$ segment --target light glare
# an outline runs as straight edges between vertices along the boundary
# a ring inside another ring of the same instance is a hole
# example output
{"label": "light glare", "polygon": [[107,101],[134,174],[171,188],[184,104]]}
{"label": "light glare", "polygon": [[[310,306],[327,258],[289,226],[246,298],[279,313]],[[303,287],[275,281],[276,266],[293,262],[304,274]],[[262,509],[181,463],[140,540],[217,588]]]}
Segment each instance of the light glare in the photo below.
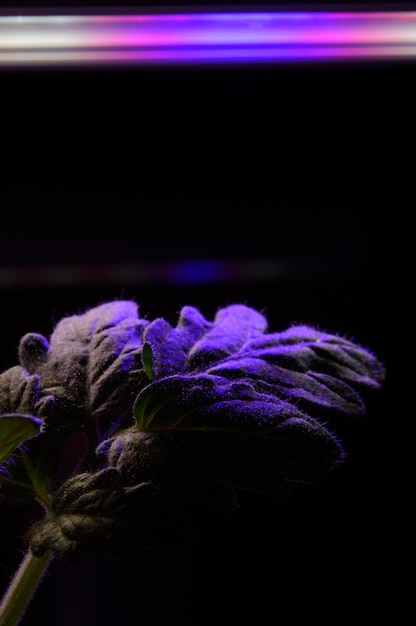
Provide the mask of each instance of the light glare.
{"label": "light glare", "polygon": [[0,16],[0,66],[55,65],[67,64],[84,65],[172,63],[270,62],[323,59],[337,60],[348,59],[410,59],[416,57],[416,12],[313,12],[307,13],[245,12],[241,13],[196,13],[148,15],[120,15]]}

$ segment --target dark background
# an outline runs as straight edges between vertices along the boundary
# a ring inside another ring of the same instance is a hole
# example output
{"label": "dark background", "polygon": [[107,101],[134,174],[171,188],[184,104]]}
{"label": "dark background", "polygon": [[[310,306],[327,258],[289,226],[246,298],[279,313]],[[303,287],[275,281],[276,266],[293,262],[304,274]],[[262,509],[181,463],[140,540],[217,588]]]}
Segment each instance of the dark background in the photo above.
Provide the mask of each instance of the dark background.
{"label": "dark background", "polygon": [[[137,567],[126,567],[89,554],[77,565],[54,562],[23,622],[27,626],[109,626],[130,623],[142,626],[239,623],[263,626],[357,626],[382,623],[389,626],[410,626],[416,622],[412,594],[413,532],[413,325],[415,171],[414,162],[416,93],[414,62],[377,61],[348,63],[59,70],[21,70],[0,72],[1,211],[0,294],[2,309],[2,370],[16,364],[19,338],[29,330],[49,335],[58,319],[109,300],[123,298],[136,300],[144,318],[164,317],[174,326],[181,306],[193,304],[210,320],[221,306],[241,301],[266,313],[271,331],[280,331],[299,321],[350,337],[374,351],[387,367],[387,379],[380,393],[369,398],[366,418],[332,425],[348,452],[347,462],[321,485],[302,491],[297,499],[282,503],[246,493],[237,512],[225,517],[202,507],[198,514],[201,532],[191,547],[145,554]],[[0,576],[3,589],[21,558],[22,535],[38,512],[5,509],[2,513]],[[131,269],[115,279],[114,267]]]}

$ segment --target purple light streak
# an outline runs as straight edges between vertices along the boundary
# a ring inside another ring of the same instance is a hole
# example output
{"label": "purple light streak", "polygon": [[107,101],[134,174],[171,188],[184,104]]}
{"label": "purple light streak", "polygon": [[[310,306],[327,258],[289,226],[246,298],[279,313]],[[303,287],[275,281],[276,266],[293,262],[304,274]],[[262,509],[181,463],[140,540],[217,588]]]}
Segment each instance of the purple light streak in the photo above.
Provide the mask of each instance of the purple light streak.
{"label": "purple light streak", "polygon": [[55,66],[65,65],[90,66],[169,64],[286,62],[291,61],[405,59],[416,59],[416,12],[244,12],[123,15],[0,15],[0,67]]}

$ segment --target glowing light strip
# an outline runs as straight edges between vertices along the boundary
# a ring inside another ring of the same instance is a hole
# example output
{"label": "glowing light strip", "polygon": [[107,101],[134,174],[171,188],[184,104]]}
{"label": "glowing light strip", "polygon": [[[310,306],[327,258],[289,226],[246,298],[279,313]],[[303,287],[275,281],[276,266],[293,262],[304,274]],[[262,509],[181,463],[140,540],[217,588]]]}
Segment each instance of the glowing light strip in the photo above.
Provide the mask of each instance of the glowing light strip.
{"label": "glowing light strip", "polygon": [[42,15],[0,16],[0,67],[82,65],[170,64],[311,61],[327,60],[412,59],[416,58],[416,12],[244,12],[125,15]]}
{"label": "glowing light strip", "polygon": [[192,258],[185,259],[106,265],[85,265],[57,264],[42,266],[0,266],[0,290],[4,288],[47,288],[72,286],[79,287],[110,285],[144,285],[167,284],[198,285],[219,283],[256,282],[282,279],[307,278],[314,276],[328,276],[351,271],[351,265],[336,261],[330,266],[322,260],[309,258],[303,262],[297,260],[295,264],[291,259],[256,259],[248,260],[239,258],[227,259]]}

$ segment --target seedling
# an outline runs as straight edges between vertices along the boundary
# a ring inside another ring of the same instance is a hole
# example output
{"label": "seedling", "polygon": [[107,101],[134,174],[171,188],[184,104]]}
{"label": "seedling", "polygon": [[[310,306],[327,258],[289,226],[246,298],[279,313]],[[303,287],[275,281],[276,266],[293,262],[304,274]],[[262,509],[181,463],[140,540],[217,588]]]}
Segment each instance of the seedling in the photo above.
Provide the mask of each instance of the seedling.
{"label": "seedling", "polygon": [[316,484],[347,458],[343,446],[327,424],[335,418],[365,415],[364,393],[380,389],[386,371],[374,353],[346,338],[305,325],[294,325],[281,332],[269,332],[265,315],[243,304],[221,307],[210,322],[193,306],[182,307],[176,327],[161,318],[151,321],[140,318],[135,301],[114,300],[60,320],[49,339],[31,331],[21,338],[18,350],[18,364],[0,374],[0,501],[3,506],[22,507],[36,501],[42,505],[43,516],[27,530],[24,558],[5,593],[0,608],[0,626],[14,626],[21,622],[44,575],[55,558],[76,563],[85,552],[93,552],[135,563],[143,549],[179,545],[189,536],[186,519],[175,511],[174,499],[191,504],[199,499],[223,512],[235,510],[242,490],[255,491],[283,499],[299,484]]}

